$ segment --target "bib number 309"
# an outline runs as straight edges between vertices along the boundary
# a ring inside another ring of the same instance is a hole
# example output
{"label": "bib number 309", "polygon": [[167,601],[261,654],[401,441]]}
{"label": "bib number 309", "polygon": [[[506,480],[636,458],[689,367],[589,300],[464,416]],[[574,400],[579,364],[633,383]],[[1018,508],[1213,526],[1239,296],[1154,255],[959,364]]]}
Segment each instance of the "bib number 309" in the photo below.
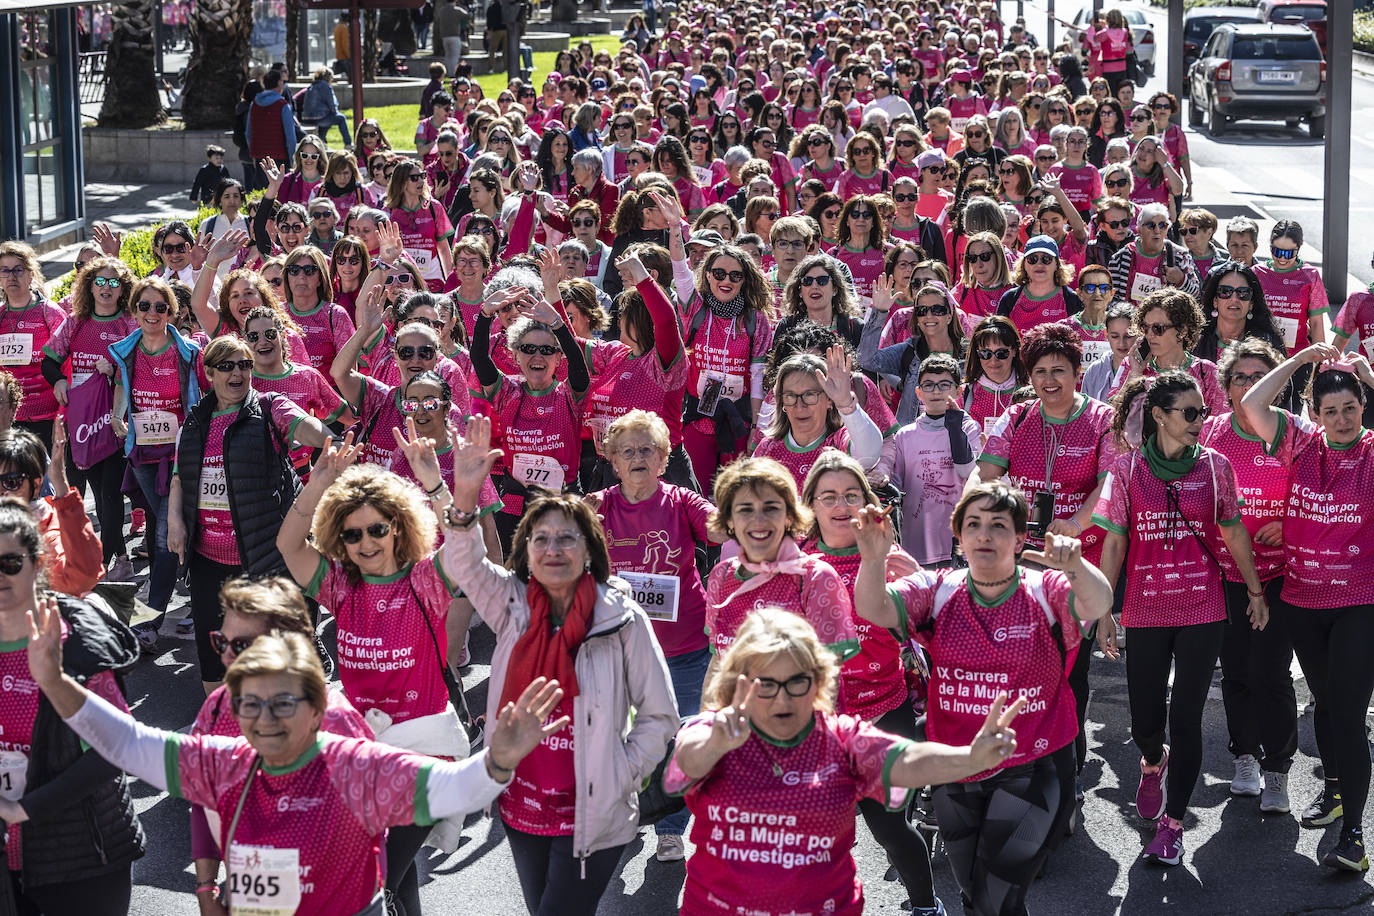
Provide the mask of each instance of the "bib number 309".
{"label": "bib number 309", "polygon": [[298,910],[301,900],[301,890],[299,874],[299,850],[232,844],[228,862],[230,900],[234,916],[291,916]]}

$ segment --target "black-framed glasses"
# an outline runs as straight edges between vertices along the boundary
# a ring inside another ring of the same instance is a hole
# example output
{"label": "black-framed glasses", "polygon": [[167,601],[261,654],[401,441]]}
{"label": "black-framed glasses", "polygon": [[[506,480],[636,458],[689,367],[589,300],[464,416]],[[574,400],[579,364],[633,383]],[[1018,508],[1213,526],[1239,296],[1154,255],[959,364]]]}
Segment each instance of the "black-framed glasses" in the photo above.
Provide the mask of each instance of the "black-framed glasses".
{"label": "black-framed glasses", "polygon": [[284,279],[280,276],[274,276],[276,277],[266,278],[270,286],[277,287],[282,287],[284,284]]}
{"label": "black-framed glasses", "polygon": [[1199,419],[1205,419],[1210,415],[1210,410],[1207,406],[1199,407],[1190,406],[1182,408],[1170,407],[1161,408],[1167,412],[1177,412],[1181,414],[1186,423],[1191,423],[1195,422]]}
{"label": "black-framed glasses", "polygon": [[402,400],[400,406],[403,413],[414,414],[422,410],[426,412],[435,412],[446,408],[448,402],[439,397],[433,396],[427,396],[420,398],[408,398]]}
{"label": "black-framed glasses", "polygon": [[1216,291],[1216,298],[1223,299],[1235,298],[1240,301],[1247,302],[1252,299],[1252,290],[1248,285],[1234,286],[1226,284],[1218,284]]}
{"label": "black-framed glasses", "polygon": [[773,250],[802,250],[806,247],[806,243],[802,240],[798,239],[788,239],[780,238],[773,242]]}
{"label": "black-framed glasses", "polygon": [[418,356],[422,360],[426,361],[433,360],[437,354],[435,347],[428,345],[413,346],[407,345],[405,346],[397,346],[395,350],[396,355],[399,360],[404,362],[412,359]]}
{"label": "black-framed glasses", "polygon": [[93,285],[97,287],[107,287],[111,289],[116,289],[120,288],[122,281],[118,278],[98,277],[93,278]]}
{"label": "black-framed glasses", "polygon": [[1186,226],[1179,229],[1180,235],[1193,236],[1208,231],[1206,228],[1197,226]]}
{"label": "black-framed glasses", "polygon": [[230,639],[221,631],[216,630],[208,633],[208,640],[212,649],[216,654],[223,655],[227,649],[231,649],[235,656],[240,655],[253,644],[257,637],[242,637]]}
{"label": "black-framed glasses", "polygon": [[249,331],[244,334],[245,340],[251,344],[256,344],[261,339],[265,339],[268,341],[274,341],[278,339],[279,333],[277,329],[273,327],[260,332],[256,331]]}
{"label": "black-framed glasses", "polygon": [[849,214],[849,219],[867,221],[874,219],[874,211],[870,210],[854,208]]}
{"label": "black-framed glasses", "polygon": [[351,545],[357,545],[362,541],[364,534],[377,541],[391,533],[392,527],[389,522],[374,522],[363,528],[346,528],[341,530],[340,537],[344,544]]}
{"label": "black-framed glasses", "polygon": [[314,220],[323,220],[334,216],[333,211],[322,211],[324,210],[311,213],[311,218]]}
{"label": "black-framed glasses", "polygon": [[837,208],[832,209],[828,209],[822,212],[823,218],[830,219],[837,219],[842,211]]}
{"label": "black-framed glasses", "polygon": [[915,193],[894,193],[893,198],[895,203],[913,202],[918,200],[918,195]]}
{"label": "black-framed glasses", "polygon": [[286,273],[292,277],[303,275],[307,277],[314,277],[319,273],[319,269],[317,265],[313,264],[292,264],[286,268]]}
{"label": "black-framed glasses", "polygon": [[1129,120],[1133,122],[1146,122],[1151,120],[1148,114],[1141,113],[1129,115]]}
{"label": "black-framed glasses", "polygon": [[548,357],[561,352],[561,348],[556,346],[545,344],[541,344],[521,343],[515,348],[521,353],[528,356],[538,355]]}
{"label": "black-framed glasses", "polygon": [[910,148],[916,146],[916,141],[909,139],[899,139],[894,141],[894,145],[899,148]]}
{"label": "black-framed glasses", "polygon": [[739,270],[727,270],[723,268],[713,267],[708,272],[710,276],[718,282],[722,282],[728,280],[733,283],[741,283],[745,275],[743,271]]}
{"label": "black-framed glasses", "polygon": [[1046,253],[1036,252],[1023,256],[1026,264],[1032,266],[1043,266],[1052,264],[1056,260],[1056,256]]}
{"label": "black-framed glasses", "polygon": [[0,475],[0,487],[6,492],[14,492],[21,488],[28,478],[21,472],[8,472]]}
{"label": "black-framed glasses", "polygon": [[981,360],[987,361],[995,359],[999,361],[1009,359],[1012,355],[1012,349],[1006,347],[992,348],[978,348],[977,352]]}
{"label": "black-framed glasses", "polygon": [[294,716],[300,703],[307,698],[284,694],[279,694],[266,700],[250,695],[231,698],[231,707],[236,717],[252,720],[260,718],[264,710],[268,710],[274,719],[288,719]]}
{"label": "black-framed glasses", "polygon": [[1232,374],[1227,385],[1234,385],[1244,388],[1248,388],[1257,383],[1267,375],[1266,370],[1253,373],[1236,373]]}
{"label": "black-framed glasses", "polygon": [[1117,220],[1102,220],[1102,225],[1112,229],[1124,229],[1129,227],[1130,222],[1129,217]]}
{"label": "black-framed glasses", "polygon": [[279,231],[284,231],[294,233],[300,233],[305,231],[306,227],[304,223],[286,222],[277,224]]}
{"label": "black-framed glasses", "polygon": [[140,300],[136,305],[136,309],[140,312],[146,313],[150,310],[155,310],[156,313],[160,315],[166,314],[170,311],[170,307],[164,302],[153,302],[149,300]]}
{"label": "black-framed glasses", "polygon": [[1143,331],[1146,335],[1158,337],[1162,336],[1167,332],[1175,329],[1175,325],[1171,323],[1153,323],[1141,326]]}
{"label": "black-framed glasses", "polygon": [[989,249],[984,251],[975,253],[966,251],[965,256],[966,260],[978,263],[982,263],[991,262],[994,256],[994,252]]}
{"label": "black-framed glasses", "polygon": [[806,674],[799,674],[781,682],[770,678],[756,678],[756,696],[763,699],[775,698],[782,689],[789,697],[798,698],[806,696],[812,688],[813,682],[813,676]]}
{"label": "black-framed glasses", "polygon": [[809,287],[816,285],[822,288],[830,286],[832,279],[828,273],[817,275],[808,275],[800,278],[800,282],[803,287]]}
{"label": "black-framed glasses", "polygon": [[800,403],[806,406],[816,405],[823,393],[820,389],[813,389],[802,392],[782,392],[778,398],[784,407],[792,407]]}
{"label": "black-framed glasses", "polygon": [[832,141],[825,137],[817,136],[813,136],[808,139],[807,144],[808,148],[814,148],[832,145]]}
{"label": "black-framed glasses", "polygon": [[226,360],[214,365],[212,368],[218,372],[227,374],[233,372],[236,368],[242,371],[247,372],[253,368],[254,362],[250,357],[250,359],[232,360]]}
{"label": "black-framed glasses", "polygon": [[847,507],[855,507],[865,504],[866,498],[863,492],[856,490],[848,490],[842,493],[827,492],[816,497],[815,502],[827,509],[832,509],[838,506],[842,500]]}
{"label": "black-framed glasses", "polygon": [[912,315],[918,318],[930,315],[938,317],[948,316],[951,313],[948,304],[935,304],[927,306],[917,305],[912,307]]}
{"label": "black-framed glasses", "polygon": [[940,392],[942,393],[952,391],[955,387],[955,383],[951,380],[946,379],[938,381],[921,381],[918,386],[921,391],[930,394]]}

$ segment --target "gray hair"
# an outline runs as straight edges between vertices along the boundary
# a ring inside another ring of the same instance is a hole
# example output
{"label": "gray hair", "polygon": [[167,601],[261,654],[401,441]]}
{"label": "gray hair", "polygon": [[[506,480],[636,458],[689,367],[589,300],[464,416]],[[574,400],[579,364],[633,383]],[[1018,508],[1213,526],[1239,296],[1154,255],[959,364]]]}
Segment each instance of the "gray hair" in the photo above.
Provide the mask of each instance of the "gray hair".
{"label": "gray hair", "polygon": [[509,288],[517,286],[525,288],[535,295],[542,297],[543,293],[543,284],[538,274],[528,268],[516,266],[501,268],[486,286],[485,297],[490,298],[497,293]]}
{"label": "gray hair", "polygon": [[376,228],[390,223],[390,216],[386,211],[372,207],[358,206],[350,209],[349,215],[356,222],[361,219],[370,219]]}
{"label": "gray hair", "polygon": [[732,166],[742,166],[748,162],[753,157],[751,152],[742,145],[736,145],[728,148],[723,156],[723,160],[727,167]]}
{"label": "gray hair", "polygon": [[1118,149],[1126,151],[1129,155],[1130,150],[1130,146],[1126,138],[1122,137],[1111,139],[1107,144],[1106,149],[1108,153]]}
{"label": "gray hair", "polygon": [[557,246],[557,252],[560,256],[567,252],[574,252],[581,256],[584,260],[590,260],[590,255],[586,246],[580,241],[574,238],[566,240]]}
{"label": "gray hair", "polygon": [[969,237],[980,232],[993,232],[1000,239],[1006,234],[1006,218],[997,202],[985,197],[975,197],[967,202],[964,213],[964,236]]}
{"label": "gray hair", "polygon": [[552,336],[557,337],[552,327],[547,324],[535,320],[526,316],[521,316],[513,321],[506,331],[506,340],[509,347],[513,350],[518,346],[525,336],[534,331],[545,331]]}
{"label": "gray hair", "polygon": [[1068,134],[1069,137],[1080,135],[1086,140],[1088,137],[1088,132],[1086,128],[1078,125],[1070,127]]}
{"label": "gray hair", "polygon": [[1072,129],[1072,125],[1062,124],[1058,124],[1051,128],[1049,135],[1052,143],[1057,140],[1062,139],[1066,139]]}
{"label": "gray hair", "polygon": [[1168,208],[1163,204],[1156,202],[1152,202],[1140,206],[1137,212],[1137,223],[1143,222],[1153,217],[1162,217],[1167,224],[1170,221]]}
{"label": "gray hair", "polygon": [[593,169],[598,176],[603,172],[603,161],[602,153],[593,147],[587,147],[575,153],[572,157],[571,162],[572,166],[580,166]]}

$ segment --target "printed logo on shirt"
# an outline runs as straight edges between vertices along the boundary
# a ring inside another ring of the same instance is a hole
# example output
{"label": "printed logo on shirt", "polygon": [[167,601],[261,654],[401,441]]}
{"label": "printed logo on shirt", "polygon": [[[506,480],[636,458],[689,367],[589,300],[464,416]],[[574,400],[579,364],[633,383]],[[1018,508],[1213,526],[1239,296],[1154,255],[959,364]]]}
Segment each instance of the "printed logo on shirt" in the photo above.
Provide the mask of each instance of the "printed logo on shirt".
{"label": "printed logo on shirt", "polygon": [[278,813],[300,813],[307,812],[319,807],[323,804],[323,799],[319,797],[293,797],[289,795],[284,795],[277,800],[276,806]]}
{"label": "printed logo on shirt", "polygon": [[1014,625],[998,627],[994,630],[993,637],[996,642],[1004,642],[1010,639],[1029,639],[1033,636],[1034,630],[1033,625]]}
{"label": "printed logo on shirt", "polygon": [[38,688],[36,682],[30,678],[17,677],[7,674],[0,681],[0,685],[4,692],[26,695],[31,695],[37,692]]}
{"label": "printed logo on shirt", "polygon": [[176,373],[176,369],[172,367],[155,367],[152,368],[152,372],[154,376],[171,376]]}

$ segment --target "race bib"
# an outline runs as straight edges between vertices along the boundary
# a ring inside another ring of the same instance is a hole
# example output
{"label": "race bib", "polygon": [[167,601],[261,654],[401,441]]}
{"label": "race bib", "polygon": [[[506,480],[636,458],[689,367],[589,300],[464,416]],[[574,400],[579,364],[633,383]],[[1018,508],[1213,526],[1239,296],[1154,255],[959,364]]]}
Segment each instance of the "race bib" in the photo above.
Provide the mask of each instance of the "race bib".
{"label": "race bib", "polygon": [[951,119],[951,129],[955,132],[962,133],[967,124],[970,119],[967,117],[955,117]]}
{"label": "race bib", "polygon": [[705,371],[700,374],[697,389],[697,397],[701,398],[710,382],[714,381],[720,384],[719,397],[730,400],[740,400],[744,395],[744,377],[739,375],[725,374],[719,372]]}
{"label": "race bib", "polygon": [[634,598],[650,619],[668,622],[676,622],[678,611],[680,580],[678,576],[622,571],[617,574],[630,584]]}
{"label": "race bib", "polygon": [[74,372],[69,387],[69,391],[78,388],[92,377],[96,373],[88,372],[82,372],[80,373]]}
{"label": "race bib", "polygon": [[31,364],[33,351],[33,335],[25,333],[13,333],[9,334],[0,334],[0,366],[24,366]]}
{"label": "race bib", "polygon": [[137,445],[156,445],[175,443],[179,430],[179,422],[175,414],[168,411],[151,410],[134,413],[132,418]]}
{"label": "race bib", "polygon": [[593,417],[587,419],[586,423],[591,433],[593,442],[598,451],[601,451],[604,443],[605,437],[609,427],[613,421],[611,417]]}
{"label": "race bib", "polygon": [[1274,315],[1278,328],[1281,332],[1285,347],[1291,350],[1296,346],[1299,326],[1299,319],[1295,318],[1287,318]]}
{"label": "race bib", "polygon": [[1133,278],[1130,292],[1130,296],[1133,302],[1139,303],[1152,292],[1162,287],[1160,278],[1141,273],[1136,273]]}
{"label": "race bib", "polygon": [[432,279],[442,279],[442,272],[437,258],[434,253],[424,249],[405,248],[406,253],[414,259],[422,277],[427,280]]}
{"label": "race bib", "polygon": [[521,484],[527,487],[536,486],[557,492],[561,491],[564,484],[564,471],[562,466],[556,459],[543,455],[519,453],[514,456],[512,464],[512,476]]}
{"label": "race bib", "polygon": [[1374,335],[1362,339],[1362,344],[1367,358],[1374,358]]}
{"label": "race bib", "polygon": [[200,481],[200,493],[199,508],[204,511],[229,511],[229,504],[227,492],[227,481],[224,466],[203,466]]}
{"label": "race bib", "polygon": [[293,916],[302,901],[299,873],[299,850],[231,844],[228,857],[229,892],[233,916]]}
{"label": "race bib", "polygon": [[1084,369],[1105,358],[1111,354],[1109,341],[1088,340],[1083,342],[1082,365]]}
{"label": "race bib", "polygon": [[0,797],[10,801],[19,801],[25,794],[28,757],[22,752],[10,750],[11,751],[0,751]]}

